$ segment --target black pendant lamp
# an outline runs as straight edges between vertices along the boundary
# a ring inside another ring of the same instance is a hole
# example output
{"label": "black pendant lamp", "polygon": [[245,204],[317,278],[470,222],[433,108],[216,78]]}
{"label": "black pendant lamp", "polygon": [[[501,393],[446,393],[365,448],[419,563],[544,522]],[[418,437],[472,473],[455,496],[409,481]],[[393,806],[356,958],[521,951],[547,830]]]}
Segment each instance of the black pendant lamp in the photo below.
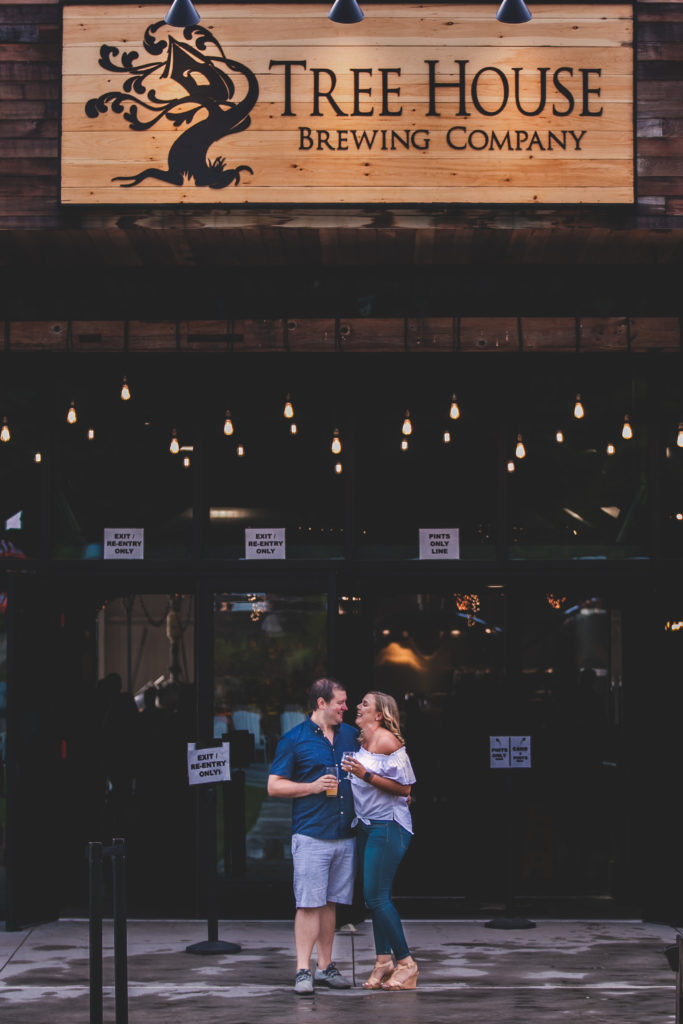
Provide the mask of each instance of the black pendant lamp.
{"label": "black pendant lamp", "polygon": [[200,21],[200,17],[191,0],[174,0],[163,21],[173,27],[177,27],[181,28],[190,27],[196,24]]}
{"label": "black pendant lamp", "polygon": [[333,22],[345,24],[358,23],[364,19],[364,14],[356,0],[336,0],[329,12],[328,17]]}
{"label": "black pendant lamp", "polygon": [[503,23],[515,24],[528,22],[532,17],[531,13],[523,0],[503,0],[499,9],[496,15],[497,20]]}

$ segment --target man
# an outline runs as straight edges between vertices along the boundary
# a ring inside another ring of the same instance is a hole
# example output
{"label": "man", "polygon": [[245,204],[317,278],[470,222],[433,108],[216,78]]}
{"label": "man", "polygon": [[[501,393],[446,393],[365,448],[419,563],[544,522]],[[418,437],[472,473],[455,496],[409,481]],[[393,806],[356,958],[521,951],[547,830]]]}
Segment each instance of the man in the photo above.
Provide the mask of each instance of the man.
{"label": "man", "polygon": [[[297,971],[294,988],[298,994],[312,994],[315,982],[338,990],[350,987],[331,960],[336,918],[336,903],[352,904],[355,863],[355,844],[351,834],[353,807],[350,782],[345,779],[339,769],[342,753],[358,748],[358,730],[342,722],[347,709],[345,689],[334,679],[323,678],[314,682],[309,692],[310,717],[282,736],[276,750],[268,781],[269,796],[292,798],[292,849],[296,911],[294,931],[297,960]],[[314,945],[317,949],[317,967],[314,978],[309,967]],[[325,770],[332,765],[337,765],[337,775]],[[327,795],[337,789],[337,795]]]}

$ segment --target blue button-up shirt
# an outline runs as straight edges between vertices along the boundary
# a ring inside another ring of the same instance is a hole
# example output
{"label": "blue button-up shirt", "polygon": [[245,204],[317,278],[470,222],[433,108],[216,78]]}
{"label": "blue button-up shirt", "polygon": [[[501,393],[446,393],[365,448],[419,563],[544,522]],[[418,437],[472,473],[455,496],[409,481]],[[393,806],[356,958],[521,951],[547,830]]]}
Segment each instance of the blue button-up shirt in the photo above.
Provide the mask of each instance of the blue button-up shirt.
{"label": "blue button-up shirt", "polygon": [[[334,728],[334,742],[330,743],[321,729],[309,718],[283,735],[278,744],[270,770],[271,774],[280,776],[295,782],[311,782],[325,774],[325,768],[333,763],[340,765],[342,752],[358,750],[358,729],[344,723]],[[337,797],[328,797],[325,792],[294,798],[292,804],[292,832],[322,839],[342,839],[351,837],[351,823],[354,816],[351,785],[340,769],[340,779]]]}

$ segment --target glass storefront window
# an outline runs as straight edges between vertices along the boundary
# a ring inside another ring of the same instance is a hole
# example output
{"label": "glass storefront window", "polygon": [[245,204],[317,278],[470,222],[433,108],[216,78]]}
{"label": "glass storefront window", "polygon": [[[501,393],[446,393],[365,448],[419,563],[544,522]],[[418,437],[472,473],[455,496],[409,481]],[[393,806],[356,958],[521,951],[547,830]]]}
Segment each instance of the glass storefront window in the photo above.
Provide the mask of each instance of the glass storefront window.
{"label": "glass storefront window", "polygon": [[[83,397],[74,402],[78,419],[72,423],[67,422],[65,405],[53,428],[52,505],[52,553],[55,558],[102,559],[104,528],[135,527],[144,529],[144,559],[186,557],[191,553],[193,515],[196,428],[177,378],[174,384],[169,373],[162,390],[148,364],[129,376],[131,399],[125,402],[120,398],[121,377],[113,366],[107,374],[101,366],[89,389],[71,389]],[[180,450],[173,455],[169,447],[174,431]]]}
{"label": "glass storefront window", "polygon": [[[537,400],[523,386],[516,397],[521,412],[509,433],[507,457],[509,509],[508,552],[512,559],[636,558],[648,556],[648,512],[650,496],[647,459],[650,429],[645,417],[627,413],[637,404],[631,392],[632,382],[613,373],[606,381],[594,380],[590,393],[575,392],[565,378],[547,379],[542,375],[533,382],[538,389]],[[582,415],[579,419],[573,413],[577,395],[581,395]],[[530,407],[534,408],[533,418],[527,414]]]}
{"label": "glass storefront window", "polygon": [[[272,414],[255,416],[232,406],[230,419],[233,432],[226,436],[223,424],[216,421],[207,439],[208,483],[208,515],[206,553],[223,557],[245,558],[245,528],[285,528],[286,558],[340,558],[344,549],[345,486],[343,452],[337,460],[330,451],[333,427],[322,409],[319,416],[302,412],[303,398],[296,400],[293,417],[285,419],[280,408],[283,397],[272,400]],[[337,461],[342,466],[342,473],[334,472]]]}
{"label": "glass storefront window", "polygon": [[359,555],[364,558],[399,559],[418,559],[420,529],[458,528],[460,533],[460,555],[461,559],[484,560],[495,558],[495,528],[497,501],[497,454],[495,430],[491,423],[470,414],[467,421],[448,419],[448,402],[442,416],[421,413],[420,408],[411,410],[411,434],[403,434],[403,415],[369,415],[360,419],[358,427],[357,481],[358,509],[356,532]]}

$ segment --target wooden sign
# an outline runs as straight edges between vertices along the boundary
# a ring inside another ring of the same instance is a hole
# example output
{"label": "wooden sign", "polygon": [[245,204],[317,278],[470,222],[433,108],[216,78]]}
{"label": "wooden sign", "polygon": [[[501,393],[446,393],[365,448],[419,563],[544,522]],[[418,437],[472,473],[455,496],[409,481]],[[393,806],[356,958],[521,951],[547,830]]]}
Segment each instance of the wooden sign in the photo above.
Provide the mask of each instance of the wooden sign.
{"label": "wooden sign", "polygon": [[369,7],[361,24],[341,25],[328,21],[328,4],[200,4],[201,23],[190,29],[172,29],[162,21],[166,6],[65,6],[63,32],[62,202],[84,204],[281,203],[632,203],[634,199],[633,104],[633,13],[630,4],[535,5],[531,23],[504,26],[494,18],[497,5],[385,4]]}

